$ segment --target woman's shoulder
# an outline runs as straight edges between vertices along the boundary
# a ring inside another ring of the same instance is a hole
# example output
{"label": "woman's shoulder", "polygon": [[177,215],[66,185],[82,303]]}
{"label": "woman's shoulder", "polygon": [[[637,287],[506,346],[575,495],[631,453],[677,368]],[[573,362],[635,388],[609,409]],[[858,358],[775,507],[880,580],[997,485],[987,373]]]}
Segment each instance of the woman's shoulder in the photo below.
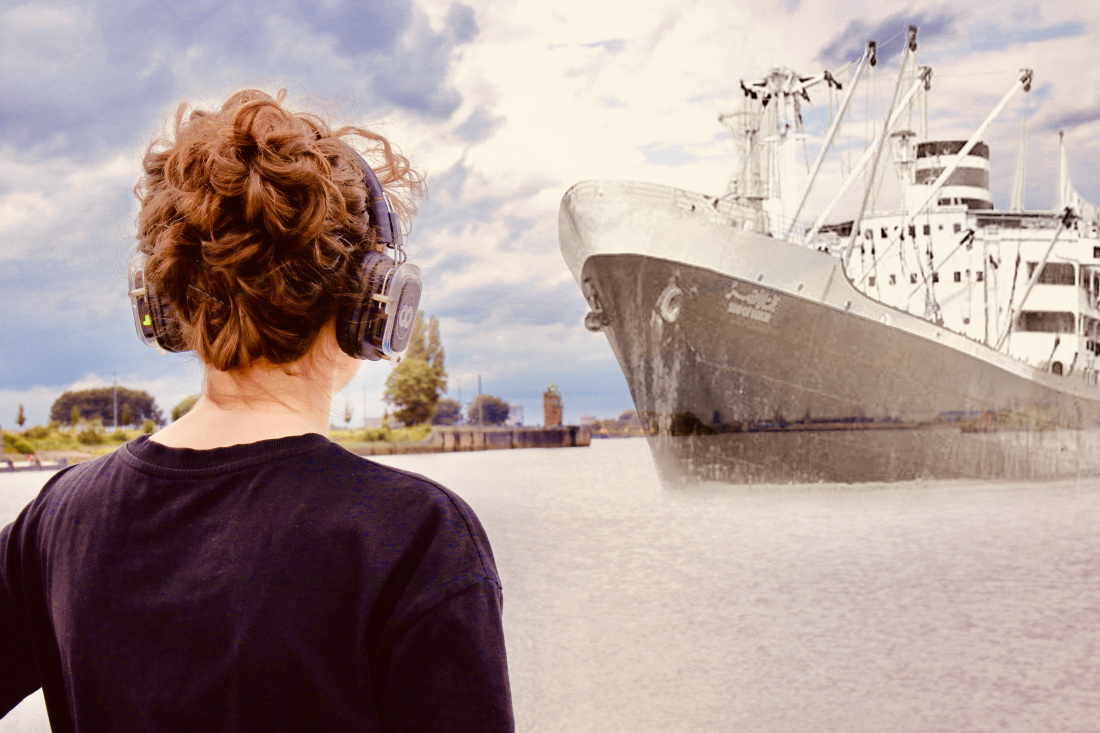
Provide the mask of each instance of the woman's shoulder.
{"label": "woman's shoulder", "polygon": [[499,589],[501,583],[487,534],[474,510],[455,492],[426,476],[382,464],[351,453],[335,445],[332,454],[333,464],[340,466],[328,476],[338,483],[329,489],[339,493],[345,520],[356,529],[367,528],[376,535],[366,540],[375,559],[393,566],[399,574],[409,572],[408,582],[423,589],[404,600],[411,605],[405,612],[414,616],[442,600],[486,581]]}
{"label": "woman's shoulder", "polygon": [[402,518],[401,525],[418,521],[432,524],[441,529],[449,529],[459,534],[469,535],[476,542],[485,542],[485,532],[475,512],[463,498],[447,487],[426,476],[386,465],[352,453],[334,443],[332,451],[334,467],[339,466],[332,476],[338,480],[340,490],[357,499],[369,499],[374,511],[389,511]]}

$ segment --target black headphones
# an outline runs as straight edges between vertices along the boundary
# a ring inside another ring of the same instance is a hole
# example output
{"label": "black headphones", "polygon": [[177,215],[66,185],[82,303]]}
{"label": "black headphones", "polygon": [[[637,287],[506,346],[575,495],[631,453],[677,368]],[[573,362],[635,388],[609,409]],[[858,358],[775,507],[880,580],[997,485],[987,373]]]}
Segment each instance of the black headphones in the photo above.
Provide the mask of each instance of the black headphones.
{"label": "black headphones", "polygon": [[[375,250],[364,252],[361,264],[360,294],[354,305],[337,316],[336,333],[339,345],[346,354],[358,359],[375,360],[397,358],[409,345],[423,287],[419,268],[407,262],[399,219],[373,170],[355,150],[349,147],[362,169],[364,184],[368,192],[368,220],[380,243],[393,251],[393,259]],[[128,274],[129,294],[137,333],[143,342],[170,352],[187,351],[180,328],[168,304],[159,298],[145,277],[146,255],[137,251],[131,259]]]}

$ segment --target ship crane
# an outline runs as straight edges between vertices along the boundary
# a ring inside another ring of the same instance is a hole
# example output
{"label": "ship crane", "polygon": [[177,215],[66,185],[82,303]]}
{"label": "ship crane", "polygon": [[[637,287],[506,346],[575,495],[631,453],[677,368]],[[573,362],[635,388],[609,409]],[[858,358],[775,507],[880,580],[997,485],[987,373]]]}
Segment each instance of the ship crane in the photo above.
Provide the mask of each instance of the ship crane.
{"label": "ship crane", "polygon": [[[822,84],[838,91],[844,87],[829,70],[811,75],[801,75],[788,68],[778,66],[759,79],[740,82],[745,104],[742,111],[718,115],[718,121],[730,129],[739,148],[739,161],[737,172],[731,179],[727,196],[750,203],[757,212],[762,231],[768,229],[767,220],[775,216],[775,220],[790,218],[785,209],[792,202],[781,188],[781,181],[788,179],[794,172],[791,148],[784,146],[793,130],[797,136],[803,133],[802,103],[810,100],[809,89]],[[775,234],[781,234],[776,226]]]}
{"label": "ship crane", "polygon": [[[780,117],[777,131],[782,138],[792,128],[802,132],[801,101],[810,102],[808,90],[812,87],[823,82],[835,89],[839,90],[843,88],[841,83],[827,70],[815,75],[803,76],[788,68],[773,68],[764,78],[750,82],[740,81],[741,88],[745,96],[754,101],[759,101],[762,111],[774,100],[781,106]],[[727,115],[720,115],[719,120],[724,122]]]}

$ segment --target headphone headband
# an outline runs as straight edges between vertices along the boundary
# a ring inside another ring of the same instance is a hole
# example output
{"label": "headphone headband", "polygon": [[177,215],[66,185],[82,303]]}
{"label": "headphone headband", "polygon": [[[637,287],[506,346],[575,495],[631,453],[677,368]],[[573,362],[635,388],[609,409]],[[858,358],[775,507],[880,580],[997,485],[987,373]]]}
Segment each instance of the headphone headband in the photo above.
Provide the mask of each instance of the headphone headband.
{"label": "headphone headband", "polygon": [[348,146],[362,170],[364,183],[369,195],[369,203],[367,209],[371,226],[375,229],[379,242],[395,251],[395,260],[404,261],[403,238],[399,218],[394,210],[390,201],[376,174],[368,163],[355,149]]}

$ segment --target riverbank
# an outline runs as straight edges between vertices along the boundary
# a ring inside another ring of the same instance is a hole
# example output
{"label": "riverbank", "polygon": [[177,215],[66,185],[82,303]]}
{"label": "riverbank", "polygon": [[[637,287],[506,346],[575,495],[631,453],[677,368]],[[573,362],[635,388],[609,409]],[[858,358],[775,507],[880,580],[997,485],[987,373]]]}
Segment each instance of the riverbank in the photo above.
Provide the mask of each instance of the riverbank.
{"label": "riverbank", "polygon": [[[419,427],[390,431],[332,430],[329,438],[357,455],[394,455],[530,448],[583,447],[590,445],[592,434],[587,427],[569,426],[535,427],[433,426],[427,434]],[[92,452],[48,450],[42,450],[20,455],[6,454],[0,457],[0,472],[9,472],[35,470],[57,470],[113,451],[117,445],[104,445],[91,448]]]}

